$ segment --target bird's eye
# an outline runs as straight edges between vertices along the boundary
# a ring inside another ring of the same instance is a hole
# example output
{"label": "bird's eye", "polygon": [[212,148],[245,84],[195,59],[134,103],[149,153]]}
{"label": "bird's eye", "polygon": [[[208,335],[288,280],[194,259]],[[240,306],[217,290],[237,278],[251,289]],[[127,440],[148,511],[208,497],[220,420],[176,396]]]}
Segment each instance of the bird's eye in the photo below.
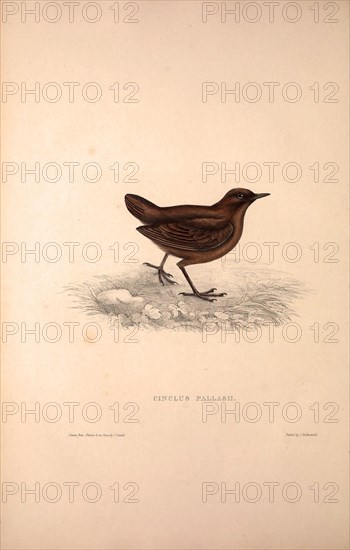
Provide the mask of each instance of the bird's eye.
{"label": "bird's eye", "polygon": [[237,196],[238,199],[243,199],[244,197],[245,196],[241,193],[237,194]]}

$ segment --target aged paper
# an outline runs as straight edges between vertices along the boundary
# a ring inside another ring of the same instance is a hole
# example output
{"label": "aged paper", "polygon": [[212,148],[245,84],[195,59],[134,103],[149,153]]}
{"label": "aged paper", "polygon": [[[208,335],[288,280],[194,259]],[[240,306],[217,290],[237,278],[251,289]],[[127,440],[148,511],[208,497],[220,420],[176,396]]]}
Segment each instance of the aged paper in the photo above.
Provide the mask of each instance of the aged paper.
{"label": "aged paper", "polygon": [[[348,253],[348,33],[349,5],[347,1],[200,1],[193,0],[83,1],[1,1],[2,35],[2,546],[4,550],[196,549],[255,550],[344,550],[348,548]],[[241,238],[235,247],[221,250],[212,262],[211,255],[236,235],[243,218],[236,214],[243,203],[247,206]],[[184,270],[201,296],[188,296],[193,290],[176,263],[190,256]],[[180,208],[170,220],[162,207],[192,205],[185,216]],[[197,205],[214,206],[233,188],[228,200],[198,216]],[[168,250],[164,272],[146,265],[159,266]],[[245,191],[269,195],[255,201]]]}

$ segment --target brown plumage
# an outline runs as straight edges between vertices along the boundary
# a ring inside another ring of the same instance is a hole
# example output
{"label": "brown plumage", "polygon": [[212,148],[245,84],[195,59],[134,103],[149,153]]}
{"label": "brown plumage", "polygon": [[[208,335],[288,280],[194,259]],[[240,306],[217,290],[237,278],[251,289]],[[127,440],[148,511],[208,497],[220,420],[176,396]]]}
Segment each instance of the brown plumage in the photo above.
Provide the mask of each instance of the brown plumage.
{"label": "brown plumage", "polygon": [[186,205],[166,207],[160,207],[140,196],[132,194],[125,195],[125,202],[128,209],[135,217],[145,224],[137,228],[139,232],[154,242],[165,254],[160,266],[146,263],[150,267],[157,269],[160,283],[164,284],[164,280],[172,284],[176,284],[171,275],[164,271],[164,265],[168,256],[172,255],[182,259],[177,264],[183,273],[193,292],[189,293],[180,293],[186,296],[195,296],[210,301],[214,301],[214,297],[223,296],[227,293],[214,294],[215,288],[202,292],[198,291],[191,280],[185,268],[189,265],[209,262],[220,258],[232,250],[237,244],[242,235],[244,218],[247,209],[255,200],[269,195],[269,193],[256,194],[246,189],[237,188],[231,190],[218,202],[211,206]]}

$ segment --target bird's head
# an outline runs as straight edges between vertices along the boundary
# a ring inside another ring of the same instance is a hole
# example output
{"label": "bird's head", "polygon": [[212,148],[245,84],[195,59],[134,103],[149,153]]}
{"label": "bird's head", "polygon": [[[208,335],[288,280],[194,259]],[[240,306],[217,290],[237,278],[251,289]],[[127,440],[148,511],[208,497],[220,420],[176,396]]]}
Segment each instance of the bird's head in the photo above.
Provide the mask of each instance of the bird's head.
{"label": "bird's head", "polygon": [[238,209],[242,208],[244,210],[251,204],[256,200],[270,195],[270,193],[260,193],[256,194],[250,190],[242,188],[236,188],[230,190],[224,197],[222,200],[227,204]]}

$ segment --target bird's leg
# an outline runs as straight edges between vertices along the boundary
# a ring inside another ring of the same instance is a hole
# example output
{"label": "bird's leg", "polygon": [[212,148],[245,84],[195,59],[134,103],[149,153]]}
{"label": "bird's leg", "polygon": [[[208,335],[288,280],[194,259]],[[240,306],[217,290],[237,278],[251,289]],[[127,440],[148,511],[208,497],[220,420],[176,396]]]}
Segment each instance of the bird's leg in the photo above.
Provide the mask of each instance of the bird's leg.
{"label": "bird's leg", "polygon": [[164,280],[165,280],[171,284],[177,284],[177,282],[170,279],[173,278],[173,275],[164,271],[164,266],[167,259],[169,255],[170,254],[166,253],[160,265],[161,266],[157,266],[146,262],[143,264],[147,266],[157,270],[158,271],[158,275],[159,281],[163,286],[164,284]]}
{"label": "bird's leg", "polygon": [[218,289],[214,288],[204,292],[199,292],[194,285],[184,267],[177,264],[183,273],[193,292],[194,293],[183,293],[185,292],[178,293],[185,296],[197,296],[197,297],[210,302],[216,301],[215,297],[222,297],[226,295],[226,293],[221,293],[213,294],[214,291]]}

